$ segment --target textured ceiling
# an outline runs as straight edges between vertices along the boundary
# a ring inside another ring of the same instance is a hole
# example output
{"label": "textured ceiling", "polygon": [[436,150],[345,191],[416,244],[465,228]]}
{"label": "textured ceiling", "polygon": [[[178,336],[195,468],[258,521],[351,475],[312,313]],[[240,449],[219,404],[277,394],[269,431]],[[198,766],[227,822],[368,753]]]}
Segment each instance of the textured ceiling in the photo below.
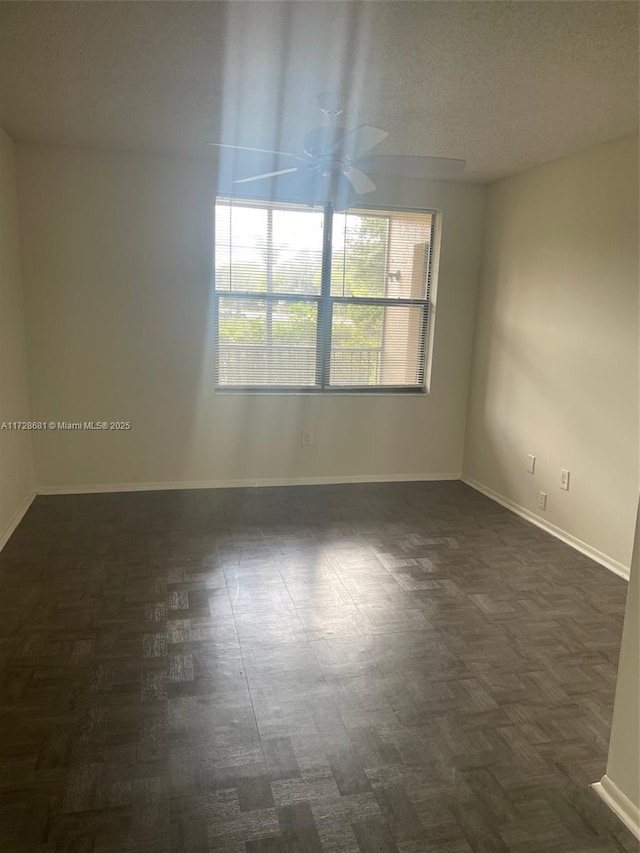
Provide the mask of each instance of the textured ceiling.
{"label": "textured ceiling", "polygon": [[322,91],[346,92],[345,124],[373,123],[391,132],[375,152],[463,157],[470,163],[464,178],[485,182],[634,131],[638,123],[638,5],[634,2],[313,2],[98,2],[76,3],[0,2],[0,123],[16,140],[206,156],[205,139],[298,151],[305,131],[323,121],[314,99]]}

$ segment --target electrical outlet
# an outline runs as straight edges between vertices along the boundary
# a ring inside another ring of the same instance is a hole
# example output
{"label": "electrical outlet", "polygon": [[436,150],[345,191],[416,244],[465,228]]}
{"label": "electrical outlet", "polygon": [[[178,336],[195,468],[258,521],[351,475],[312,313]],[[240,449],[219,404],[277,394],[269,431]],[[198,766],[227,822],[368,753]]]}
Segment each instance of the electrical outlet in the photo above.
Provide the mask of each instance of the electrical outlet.
{"label": "electrical outlet", "polygon": [[528,455],[527,471],[533,475],[535,471],[536,456],[531,454]]}
{"label": "electrical outlet", "polygon": [[561,469],[560,476],[560,488],[566,491],[570,490],[569,489],[570,479],[570,471],[566,469]]}
{"label": "electrical outlet", "polygon": [[310,447],[312,444],[312,436],[311,432],[306,430],[301,430],[300,437],[301,447]]}
{"label": "electrical outlet", "polygon": [[542,510],[546,510],[547,498],[547,494],[542,491],[538,491],[538,508]]}

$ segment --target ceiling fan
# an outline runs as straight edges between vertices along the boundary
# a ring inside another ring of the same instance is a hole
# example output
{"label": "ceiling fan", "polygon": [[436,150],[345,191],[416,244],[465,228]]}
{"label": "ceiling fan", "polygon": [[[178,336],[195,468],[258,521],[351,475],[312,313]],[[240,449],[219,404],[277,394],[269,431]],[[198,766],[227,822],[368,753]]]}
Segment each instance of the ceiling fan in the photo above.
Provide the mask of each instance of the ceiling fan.
{"label": "ceiling fan", "polygon": [[335,210],[344,210],[352,193],[363,195],[375,190],[376,186],[370,175],[375,177],[385,175],[415,179],[426,178],[444,178],[456,175],[464,170],[467,161],[451,158],[403,155],[373,155],[368,153],[390,134],[384,130],[365,123],[351,130],[337,124],[338,117],[343,112],[338,95],[328,93],[318,96],[318,104],[328,120],[325,126],[312,129],[305,135],[302,153],[295,153],[212,142],[206,144],[222,149],[265,155],[283,160],[281,168],[234,179],[233,184],[241,185],[291,175],[297,176],[298,193],[309,204],[330,200]]}

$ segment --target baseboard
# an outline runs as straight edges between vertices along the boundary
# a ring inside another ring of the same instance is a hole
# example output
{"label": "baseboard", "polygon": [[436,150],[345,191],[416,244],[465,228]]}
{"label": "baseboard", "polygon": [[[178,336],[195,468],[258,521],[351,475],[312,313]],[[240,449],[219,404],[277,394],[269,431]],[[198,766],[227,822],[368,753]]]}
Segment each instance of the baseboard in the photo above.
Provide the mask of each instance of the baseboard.
{"label": "baseboard", "polygon": [[503,496],[471,478],[462,475],[461,480],[465,483],[521,517],[549,533],[569,546],[602,565],[610,571],[628,581],[630,572],[628,567],[596,549],[527,509]]}
{"label": "baseboard", "polygon": [[604,775],[600,782],[595,783],[591,786],[596,793],[619,818],[636,838],[640,840],[640,808],[633,803],[617,786],[607,775]]}
{"label": "baseboard", "polygon": [[37,493],[43,495],[87,494],[124,492],[139,492],[150,491],[266,487],[319,485],[333,485],[367,483],[405,482],[445,481],[460,480],[460,473],[428,473],[430,474],[358,475],[296,478],[280,478],[186,481],[98,484],[62,486],[38,486]]}
{"label": "baseboard", "polygon": [[37,494],[36,491],[32,491],[26,497],[14,515],[5,529],[0,534],[0,552],[4,548],[13,533],[26,513]]}

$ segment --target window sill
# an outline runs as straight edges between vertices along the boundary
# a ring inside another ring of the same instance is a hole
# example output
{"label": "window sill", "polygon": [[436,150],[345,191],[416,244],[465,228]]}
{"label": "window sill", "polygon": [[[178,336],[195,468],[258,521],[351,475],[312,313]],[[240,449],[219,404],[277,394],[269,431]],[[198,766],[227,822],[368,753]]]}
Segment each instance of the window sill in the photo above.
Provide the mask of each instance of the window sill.
{"label": "window sill", "polygon": [[400,388],[394,389],[341,389],[319,390],[276,389],[266,388],[262,389],[248,388],[214,388],[214,395],[235,396],[241,395],[250,396],[276,396],[299,397],[342,397],[346,396],[361,397],[398,397],[421,398],[431,396],[427,388],[411,389]]}

